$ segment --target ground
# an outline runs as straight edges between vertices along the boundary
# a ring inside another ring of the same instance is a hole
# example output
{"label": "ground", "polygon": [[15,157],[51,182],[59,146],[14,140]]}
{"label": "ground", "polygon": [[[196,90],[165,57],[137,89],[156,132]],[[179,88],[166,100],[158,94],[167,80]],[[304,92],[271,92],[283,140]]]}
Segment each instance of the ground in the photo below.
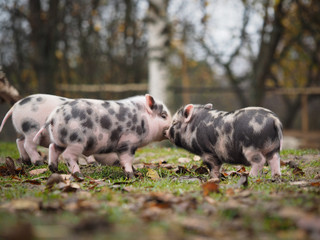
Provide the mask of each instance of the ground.
{"label": "ground", "polygon": [[198,157],[178,148],[150,147],[139,149],[136,154],[135,167],[137,174],[134,180],[126,180],[120,167],[82,165],[83,179],[74,178],[68,172],[64,163],[59,164],[60,174],[53,174],[45,167],[20,167],[18,159],[18,153],[13,143],[0,143],[0,239],[88,239],[133,239],[179,239],[320,239],[320,156],[318,150],[287,150],[281,152],[281,180],[272,181],[269,166],[265,167],[261,176],[257,178],[247,177],[248,167],[224,165],[222,173],[224,177],[220,182],[210,179],[207,170]]}

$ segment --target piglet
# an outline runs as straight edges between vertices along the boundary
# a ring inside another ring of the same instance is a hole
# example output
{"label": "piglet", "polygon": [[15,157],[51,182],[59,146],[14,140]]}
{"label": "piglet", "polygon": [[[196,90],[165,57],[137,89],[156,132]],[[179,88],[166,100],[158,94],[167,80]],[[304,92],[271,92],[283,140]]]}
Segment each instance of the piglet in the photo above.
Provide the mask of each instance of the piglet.
{"label": "piglet", "polygon": [[254,177],[259,175],[265,163],[268,162],[271,168],[272,177],[276,178],[281,175],[280,168],[280,157],[279,153],[282,143],[282,125],[279,119],[274,113],[267,109],[259,107],[250,107],[241,109],[231,112],[220,111],[212,109],[212,104],[202,105],[196,105],[190,104],[179,109],[175,114],[171,125],[166,134],[169,139],[175,144],[193,153],[201,156],[204,162],[210,170],[210,177],[217,178],[220,176],[220,168],[223,163],[248,165],[252,165],[250,175]]}
{"label": "piglet", "polygon": [[147,94],[144,96],[138,96],[116,101],[108,101],[89,99],[81,99],[70,101],[55,109],[50,115],[46,123],[39,131],[33,141],[38,142],[42,133],[47,126],[52,142],[49,147],[49,167],[51,171],[57,171],[58,156],[62,153],[70,171],[75,175],[82,175],[77,161],[80,154],[89,155],[96,154],[117,153],[121,165],[124,169],[126,176],[131,178],[134,177],[132,166],[134,155],[137,148],[146,145],[151,142],[165,140],[165,131],[170,126],[171,118],[169,111],[163,103],[157,101],[151,96]]}
{"label": "piglet", "polygon": [[[40,128],[44,125],[45,121],[54,108],[66,102],[70,101],[70,99],[65,98],[57,96],[45,94],[35,94],[24,98],[17,102],[12,107],[7,113],[4,118],[0,127],[0,132],[1,132],[8,118],[12,115],[12,119],[13,125],[15,129],[20,136],[16,141],[18,150],[23,163],[28,164],[43,165],[43,160],[37,150],[37,144],[33,142],[33,139]],[[45,129],[40,140],[39,138],[39,145],[46,147],[48,147],[50,142],[49,134],[48,134]]]}

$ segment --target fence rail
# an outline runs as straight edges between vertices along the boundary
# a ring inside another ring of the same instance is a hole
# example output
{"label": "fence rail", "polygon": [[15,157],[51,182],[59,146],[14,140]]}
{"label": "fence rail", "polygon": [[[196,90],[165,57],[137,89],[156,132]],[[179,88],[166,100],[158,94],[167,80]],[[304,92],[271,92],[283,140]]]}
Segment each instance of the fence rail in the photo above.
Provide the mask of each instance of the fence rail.
{"label": "fence rail", "polygon": [[119,93],[131,91],[147,91],[148,89],[148,84],[146,83],[131,83],[129,84],[61,84],[58,88],[59,91],[70,92],[87,92],[91,93],[96,92],[110,92]]}

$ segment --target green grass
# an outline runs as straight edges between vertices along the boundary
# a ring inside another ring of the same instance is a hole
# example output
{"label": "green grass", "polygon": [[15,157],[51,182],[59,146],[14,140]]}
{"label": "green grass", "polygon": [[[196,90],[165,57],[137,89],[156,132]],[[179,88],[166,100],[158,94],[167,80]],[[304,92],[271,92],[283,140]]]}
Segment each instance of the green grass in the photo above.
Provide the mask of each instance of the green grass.
{"label": "green grass", "polygon": [[16,146],[16,144],[7,142],[1,142],[0,145],[0,157],[3,158],[7,156],[9,156],[13,158],[19,158],[19,154],[18,150]]}
{"label": "green grass", "polygon": [[[81,182],[72,181],[65,184],[75,184],[80,188],[74,192],[56,184],[50,189],[46,189],[46,183],[51,174],[50,171],[34,176],[27,175],[30,170],[42,168],[44,166],[32,166],[24,167],[24,173],[16,176],[0,176],[0,238],[7,238],[24,227],[31,229],[35,238],[82,239],[89,237],[93,239],[132,239],[132,235],[139,239],[242,239],[246,238],[257,239],[311,239],[310,232],[299,225],[299,219],[320,217],[320,186],[310,184],[320,182],[315,178],[320,172],[320,159],[318,150],[285,150],[280,153],[284,162],[295,161],[305,174],[301,175],[293,175],[293,169],[288,164],[281,167],[282,178],[280,182],[272,182],[269,167],[265,167],[261,176],[256,178],[249,177],[249,186],[236,187],[241,176],[228,176],[218,184],[219,191],[204,195],[202,184],[208,181],[209,174],[197,174],[194,170],[202,165],[202,161],[193,161],[194,155],[177,148],[146,147],[138,150],[135,157],[139,164],[137,179],[127,180],[121,167],[107,166],[82,166],[81,169],[86,178]],[[0,156],[3,160],[7,156],[17,159],[19,155],[14,143],[0,143]],[[223,171],[227,172],[236,171],[240,166],[223,165]],[[154,180],[149,177],[150,168],[157,172],[159,179]],[[59,172],[69,174],[65,164],[59,162]],[[180,158],[188,158],[191,162],[179,163]],[[32,184],[29,180],[37,180],[41,185]],[[175,172],[179,166],[187,172]],[[163,167],[166,163],[172,165],[170,169]],[[246,171],[250,171],[250,167],[246,167]],[[287,213],[281,211],[286,209]]]}

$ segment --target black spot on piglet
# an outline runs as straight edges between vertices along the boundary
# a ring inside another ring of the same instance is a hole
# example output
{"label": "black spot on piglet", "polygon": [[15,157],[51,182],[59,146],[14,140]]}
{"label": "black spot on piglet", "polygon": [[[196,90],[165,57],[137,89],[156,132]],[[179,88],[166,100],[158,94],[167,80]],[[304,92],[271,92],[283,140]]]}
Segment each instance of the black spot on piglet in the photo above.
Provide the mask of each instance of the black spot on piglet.
{"label": "black spot on piglet", "polygon": [[27,97],[23,99],[19,102],[19,105],[23,105],[29,102],[30,100],[31,102],[32,97]]}
{"label": "black spot on piglet", "polygon": [[35,129],[33,130],[38,130],[39,128],[39,124],[37,122],[30,120],[25,120],[27,121],[23,121],[21,127],[22,127],[22,131],[25,133],[28,133],[30,130]]}
{"label": "black spot on piglet", "polygon": [[110,118],[106,115],[105,115],[101,117],[100,120],[100,124],[102,128],[106,129],[110,129],[110,128],[112,125]]}

